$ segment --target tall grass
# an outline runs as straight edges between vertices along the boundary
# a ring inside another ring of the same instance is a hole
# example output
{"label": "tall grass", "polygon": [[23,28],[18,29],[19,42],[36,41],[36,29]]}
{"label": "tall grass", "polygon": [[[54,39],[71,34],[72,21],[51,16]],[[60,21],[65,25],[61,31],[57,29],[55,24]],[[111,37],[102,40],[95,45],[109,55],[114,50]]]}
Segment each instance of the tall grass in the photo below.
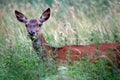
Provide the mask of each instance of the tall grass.
{"label": "tall grass", "polygon": [[0,3],[0,80],[34,80],[39,78],[41,80],[49,79],[58,80],[64,79],[67,80],[97,80],[119,80],[120,78],[120,73],[115,67],[111,67],[107,66],[105,61],[96,62],[96,64],[92,64],[87,61],[87,60],[76,63],[74,66],[68,66],[68,70],[69,71],[64,74],[65,77],[61,76],[59,76],[59,72],[57,72],[56,67],[55,65],[51,63],[46,65],[43,61],[41,64],[38,64],[39,59],[32,47],[30,39],[28,38],[26,29],[24,25],[24,24],[18,22],[15,17],[14,10],[17,10],[22,12],[29,18],[27,19],[34,18],[39,18],[42,12],[49,7],[51,8],[51,16],[49,20],[42,26],[43,30],[44,31],[42,31],[47,41],[50,45],[59,47],[60,46],[65,45],[69,45],[74,44],[78,45],[85,44],[83,45],[92,44],[97,44],[105,42],[120,42],[120,10],[120,1],[118,0],[96,0],[92,1],[86,0],[75,0],[77,1],[69,0],[16,0],[1,0]]}

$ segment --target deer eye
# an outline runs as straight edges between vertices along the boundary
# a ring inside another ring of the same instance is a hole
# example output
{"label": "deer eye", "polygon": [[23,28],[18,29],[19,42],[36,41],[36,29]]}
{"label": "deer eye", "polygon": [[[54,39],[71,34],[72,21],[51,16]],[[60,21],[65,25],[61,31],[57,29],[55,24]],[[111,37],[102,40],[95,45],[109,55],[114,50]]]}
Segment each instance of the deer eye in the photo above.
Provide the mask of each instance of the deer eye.
{"label": "deer eye", "polygon": [[27,24],[24,25],[27,27]]}
{"label": "deer eye", "polygon": [[40,28],[42,24],[39,24],[39,26]]}

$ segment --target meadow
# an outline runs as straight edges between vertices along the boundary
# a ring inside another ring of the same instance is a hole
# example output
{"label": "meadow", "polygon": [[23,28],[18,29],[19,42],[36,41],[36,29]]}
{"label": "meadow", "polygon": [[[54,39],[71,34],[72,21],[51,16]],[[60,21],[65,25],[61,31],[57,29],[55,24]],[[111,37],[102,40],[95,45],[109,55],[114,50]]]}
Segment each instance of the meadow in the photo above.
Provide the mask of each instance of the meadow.
{"label": "meadow", "polygon": [[[38,18],[42,15],[40,14],[49,7],[51,8],[51,16],[49,20],[43,24],[42,29],[42,31],[48,43],[52,46],[59,47],[65,45],[72,45],[70,44],[79,45],[84,45],[95,44],[97,45],[101,43],[114,42],[120,42],[120,0],[0,0],[0,80],[120,80],[120,71],[117,67],[117,64],[113,64],[110,60],[106,59],[103,58],[102,60],[98,61],[94,64],[90,63],[89,61],[89,57],[87,57],[83,60],[79,62],[76,62],[74,66],[66,65],[68,69],[63,72],[60,70],[56,70],[56,65],[52,63],[47,63],[41,62],[41,64],[38,64],[39,59],[37,55],[32,47],[31,40],[30,40],[26,30],[25,25],[17,21],[14,11],[17,10],[25,14],[28,18],[29,19],[34,18]],[[112,66],[109,66],[105,64],[109,61],[110,62]]]}

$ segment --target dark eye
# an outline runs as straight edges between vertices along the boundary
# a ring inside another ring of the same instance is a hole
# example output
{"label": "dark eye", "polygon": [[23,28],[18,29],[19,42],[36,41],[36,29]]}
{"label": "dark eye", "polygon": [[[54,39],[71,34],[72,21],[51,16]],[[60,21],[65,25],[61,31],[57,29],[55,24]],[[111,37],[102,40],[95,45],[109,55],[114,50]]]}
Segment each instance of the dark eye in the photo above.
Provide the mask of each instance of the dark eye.
{"label": "dark eye", "polygon": [[27,27],[27,24],[24,25]]}
{"label": "dark eye", "polygon": [[39,26],[40,28],[42,24],[39,24]]}

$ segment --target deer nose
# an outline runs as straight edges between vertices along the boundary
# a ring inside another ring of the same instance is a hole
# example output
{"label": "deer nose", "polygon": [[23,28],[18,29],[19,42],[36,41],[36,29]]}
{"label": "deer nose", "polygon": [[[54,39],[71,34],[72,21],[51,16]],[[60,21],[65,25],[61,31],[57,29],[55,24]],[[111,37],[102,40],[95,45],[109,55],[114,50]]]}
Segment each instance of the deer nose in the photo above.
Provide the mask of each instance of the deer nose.
{"label": "deer nose", "polygon": [[36,33],[32,31],[28,33],[30,34],[28,35],[34,36],[35,34]]}

